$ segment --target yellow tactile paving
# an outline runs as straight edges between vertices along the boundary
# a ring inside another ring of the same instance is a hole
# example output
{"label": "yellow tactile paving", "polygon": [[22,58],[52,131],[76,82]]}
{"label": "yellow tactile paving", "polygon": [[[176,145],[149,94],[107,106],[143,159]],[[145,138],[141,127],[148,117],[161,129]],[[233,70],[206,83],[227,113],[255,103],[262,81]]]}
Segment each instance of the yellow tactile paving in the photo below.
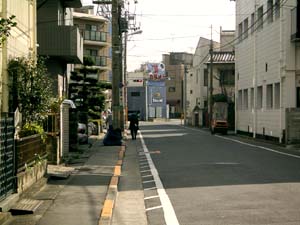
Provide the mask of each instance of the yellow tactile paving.
{"label": "yellow tactile paving", "polygon": [[120,160],[117,161],[117,165],[122,166],[123,162],[124,161],[120,159]]}
{"label": "yellow tactile paving", "polygon": [[101,213],[101,217],[111,217],[112,215],[113,208],[114,202],[113,200],[105,200],[103,208]]}
{"label": "yellow tactile paving", "polygon": [[120,151],[119,154],[119,158],[120,160],[124,158],[125,151]]}
{"label": "yellow tactile paving", "polygon": [[114,172],[114,176],[120,176],[121,174],[121,166],[115,166]]}
{"label": "yellow tactile paving", "polygon": [[118,177],[117,176],[113,176],[111,179],[110,184],[110,186],[117,186],[118,184]]}

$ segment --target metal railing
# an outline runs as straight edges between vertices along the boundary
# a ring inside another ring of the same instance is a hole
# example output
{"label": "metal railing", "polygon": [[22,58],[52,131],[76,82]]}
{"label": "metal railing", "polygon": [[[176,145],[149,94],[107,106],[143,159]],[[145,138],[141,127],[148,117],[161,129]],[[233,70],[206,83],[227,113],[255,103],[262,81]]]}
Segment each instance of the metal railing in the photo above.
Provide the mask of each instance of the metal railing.
{"label": "metal railing", "polygon": [[85,30],[84,33],[84,40],[98,41],[101,42],[107,42],[107,33],[105,32],[97,31],[93,31]]}

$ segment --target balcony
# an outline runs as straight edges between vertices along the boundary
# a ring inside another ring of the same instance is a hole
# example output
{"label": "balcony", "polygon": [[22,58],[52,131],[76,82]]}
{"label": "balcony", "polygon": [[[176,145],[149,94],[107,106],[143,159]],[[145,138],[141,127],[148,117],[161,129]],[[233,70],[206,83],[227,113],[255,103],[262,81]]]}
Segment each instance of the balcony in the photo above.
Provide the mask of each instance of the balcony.
{"label": "balcony", "polygon": [[291,10],[291,17],[292,15],[291,22],[291,26],[292,24],[291,31],[291,41],[294,42],[299,42],[300,40],[300,17],[300,6],[298,5],[297,7]]}
{"label": "balcony", "polygon": [[73,26],[46,26],[42,27],[38,27],[38,43],[39,45],[38,50],[38,54],[43,56],[47,56],[61,58],[64,62],[72,64],[81,64],[83,61],[83,41],[78,29]]}
{"label": "balcony", "polygon": [[108,45],[107,40],[107,34],[106,32],[96,31],[91,31],[85,30],[84,33],[84,43],[86,44],[102,46],[106,46]]}
{"label": "balcony", "polygon": [[102,67],[107,67],[107,57],[105,56],[86,56],[92,58],[95,64],[95,66]]}

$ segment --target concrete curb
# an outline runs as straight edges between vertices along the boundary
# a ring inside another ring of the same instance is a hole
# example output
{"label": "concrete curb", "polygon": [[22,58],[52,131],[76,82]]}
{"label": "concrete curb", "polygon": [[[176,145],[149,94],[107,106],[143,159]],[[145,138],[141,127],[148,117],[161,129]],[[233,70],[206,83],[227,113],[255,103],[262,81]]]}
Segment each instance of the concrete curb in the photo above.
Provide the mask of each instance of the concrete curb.
{"label": "concrete curb", "polygon": [[122,145],[119,151],[118,156],[118,160],[114,168],[114,173],[110,181],[110,182],[106,196],[106,198],[104,202],[102,210],[101,209],[98,225],[111,225],[112,223],[113,211],[118,192],[118,187],[119,179],[121,175],[122,171],[123,160],[125,156],[126,145]]}

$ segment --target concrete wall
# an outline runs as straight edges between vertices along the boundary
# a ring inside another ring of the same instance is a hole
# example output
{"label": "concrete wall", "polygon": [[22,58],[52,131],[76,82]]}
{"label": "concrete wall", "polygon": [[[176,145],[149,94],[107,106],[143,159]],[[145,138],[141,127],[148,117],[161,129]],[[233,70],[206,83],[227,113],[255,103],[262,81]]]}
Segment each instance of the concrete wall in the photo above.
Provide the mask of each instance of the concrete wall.
{"label": "concrete wall", "polygon": [[[291,29],[291,19],[290,7],[284,7],[280,9],[280,18],[273,17],[273,21],[269,22],[265,13],[262,29],[257,29],[253,32],[249,29],[248,37],[241,40],[236,44],[236,102],[239,102],[238,97],[239,90],[248,90],[248,104],[251,100],[250,90],[254,87],[254,107],[238,107],[236,114],[236,126],[237,130],[246,131],[251,130],[254,136],[264,134],[278,138],[282,137],[285,126],[285,112],[284,108],[295,107],[296,101],[295,74],[296,64],[295,44],[290,41]],[[239,25],[248,17],[250,28],[251,24],[251,14],[255,12],[257,17],[256,10],[263,5],[263,11],[266,12],[267,8],[267,0],[236,0],[236,30],[239,31]],[[267,85],[272,85],[273,89],[273,107],[268,107],[267,102]],[[262,107],[258,107],[258,96],[257,87],[262,87]],[[296,1],[289,0],[285,3],[290,6],[295,5]],[[274,101],[279,101],[281,106],[275,107]],[[281,90],[275,90],[275,84],[279,84]],[[242,106],[245,102],[244,99],[240,100]],[[239,32],[236,32],[236,38],[239,38]]]}

